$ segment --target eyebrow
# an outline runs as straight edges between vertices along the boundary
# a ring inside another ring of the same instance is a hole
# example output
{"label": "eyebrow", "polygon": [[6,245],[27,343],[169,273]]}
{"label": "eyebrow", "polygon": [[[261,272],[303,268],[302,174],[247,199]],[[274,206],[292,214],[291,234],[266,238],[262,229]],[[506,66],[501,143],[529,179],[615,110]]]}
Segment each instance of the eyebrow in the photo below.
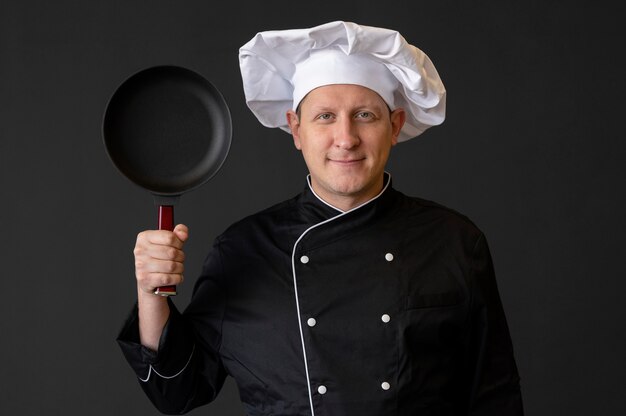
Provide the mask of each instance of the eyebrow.
{"label": "eyebrow", "polygon": [[[385,102],[383,106],[376,102],[367,102],[363,104],[356,105],[349,110],[352,111],[357,111],[369,109],[374,110],[383,110],[386,108],[391,111],[388,105]],[[325,105],[316,105],[314,104],[309,106],[310,110],[316,113],[325,112],[333,112],[336,110],[333,106]],[[297,112],[301,110],[300,104],[297,109]]]}

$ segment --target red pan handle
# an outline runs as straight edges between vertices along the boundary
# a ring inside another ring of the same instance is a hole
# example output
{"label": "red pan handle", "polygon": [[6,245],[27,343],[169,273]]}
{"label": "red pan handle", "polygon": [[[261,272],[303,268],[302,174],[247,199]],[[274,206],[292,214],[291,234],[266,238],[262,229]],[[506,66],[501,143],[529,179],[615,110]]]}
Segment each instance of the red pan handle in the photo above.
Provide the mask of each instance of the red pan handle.
{"label": "red pan handle", "polygon": [[[174,207],[170,205],[158,205],[158,224],[159,230],[164,230],[173,231],[174,227]],[[155,288],[154,294],[162,296],[173,296],[177,294],[176,288],[176,285],[166,286]]]}

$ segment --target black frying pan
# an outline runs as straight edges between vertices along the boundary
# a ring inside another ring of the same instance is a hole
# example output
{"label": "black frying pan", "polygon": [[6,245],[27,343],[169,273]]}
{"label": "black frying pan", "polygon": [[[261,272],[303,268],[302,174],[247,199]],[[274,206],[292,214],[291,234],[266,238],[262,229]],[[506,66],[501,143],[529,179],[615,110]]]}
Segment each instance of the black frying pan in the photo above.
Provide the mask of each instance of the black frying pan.
{"label": "black frying pan", "polygon": [[[158,215],[159,229],[174,230],[173,208],[180,195],[203,184],[216,174],[227,157],[232,137],[232,122],[228,107],[222,95],[209,81],[191,70],[174,66],[157,66],[138,72],[121,84],[112,96],[105,111],[103,125],[103,137],[106,150],[113,163],[122,174],[136,184],[152,193],[159,208]],[[176,286],[158,287],[155,293],[165,296],[176,295]]]}

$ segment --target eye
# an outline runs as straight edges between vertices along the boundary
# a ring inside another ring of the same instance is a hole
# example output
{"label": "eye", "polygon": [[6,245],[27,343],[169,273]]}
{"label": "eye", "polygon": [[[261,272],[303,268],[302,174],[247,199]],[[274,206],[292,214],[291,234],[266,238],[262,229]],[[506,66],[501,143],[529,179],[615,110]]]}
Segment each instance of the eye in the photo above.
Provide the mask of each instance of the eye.
{"label": "eye", "polygon": [[374,114],[368,111],[362,111],[356,114],[357,119],[358,118],[367,120],[372,119],[374,118]]}
{"label": "eye", "polygon": [[329,113],[323,113],[319,115],[318,114],[317,119],[324,121],[330,120],[332,117],[333,116]]}

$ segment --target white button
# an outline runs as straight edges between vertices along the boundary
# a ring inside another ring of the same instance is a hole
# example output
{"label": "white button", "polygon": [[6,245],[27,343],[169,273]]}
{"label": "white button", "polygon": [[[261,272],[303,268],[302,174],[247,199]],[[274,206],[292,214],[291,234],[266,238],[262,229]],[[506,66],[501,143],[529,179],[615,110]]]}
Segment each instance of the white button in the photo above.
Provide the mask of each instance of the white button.
{"label": "white button", "polygon": [[318,393],[323,395],[324,394],[327,392],[327,388],[323,385],[320,385],[318,388]]}
{"label": "white button", "polygon": [[381,384],[381,388],[384,390],[389,390],[391,386],[390,385],[388,382],[384,382]]}
{"label": "white button", "polygon": [[381,320],[385,323],[391,322],[390,321],[390,316],[388,314],[384,314],[381,316]]}
{"label": "white button", "polygon": [[300,259],[301,263],[305,264],[309,262],[309,257],[305,255],[302,255]]}
{"label": "white button", "polygon": [[392,253],[388,253],[385,255],[385,259],[389,262],[393,261],[394,257]]}
{"label": "white button", "polygon": [[307,320],[307,324],[311,327],[314,327],[316,324],[316,320],[314,318],[310,318]]}

